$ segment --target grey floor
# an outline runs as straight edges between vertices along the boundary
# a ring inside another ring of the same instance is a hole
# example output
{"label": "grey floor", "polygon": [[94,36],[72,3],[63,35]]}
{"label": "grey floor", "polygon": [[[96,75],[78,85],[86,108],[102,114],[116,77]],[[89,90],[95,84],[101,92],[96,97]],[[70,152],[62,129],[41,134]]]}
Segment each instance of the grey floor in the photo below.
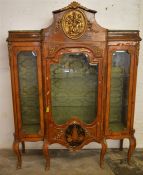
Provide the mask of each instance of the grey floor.
{"label": "grey floor", "polygon": [[79,152],[75,153],[71,153],[66,150],[50,150],[51,160],[51,165],[50,170],[46,172],[44,169],[44,165],[45,161],[41,150],[26,150],[26,152],[23,156],[23,164],[22,169],[16,170],[16,158],[14,154],[11,150],[0,150],[0,175],[56,175],[143,175],[143,150],[136,150],[133,156],[132,157],[131,166],[127,165],[126,158],[127,150],[123,150],[122,152],[116,149],[112,150],[110,150],[106,153],[104,167],[102,170],[99,166],[99,158],[100,154],[99,150],[83,150]]}

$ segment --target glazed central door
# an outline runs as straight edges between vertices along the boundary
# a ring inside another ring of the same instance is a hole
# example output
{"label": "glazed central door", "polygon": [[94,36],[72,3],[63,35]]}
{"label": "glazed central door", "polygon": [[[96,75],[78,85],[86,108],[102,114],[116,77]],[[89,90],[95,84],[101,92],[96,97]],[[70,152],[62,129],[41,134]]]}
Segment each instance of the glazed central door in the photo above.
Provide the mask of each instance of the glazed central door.
{"label": "glazed central door", "polygon": [[82,121],[88,124],[90,124],[94,121],[95,121],[97,114],[97,105],[98,83],[98,64],[90,65],[88,56],[87,56],[83,53],[66,53],[61,56],[59,60],[59,64],[51,64],[50,66],[50,70],[51,92],[51,99],[52,117],[55,123],[59,125],[64,124],[69,120],[74,117],[76,117]]}
{"label": "glazed central door", "polygon": [[55,58],[49,58],[47,61],[47,74],[46,78],[47,82],[46,91],[46,98],[47,106],[46,110],[48,118],[47,121],[48,121],[47,125],[49,129],[47,134],[49,139],[49,144],[57,142],[64,145],[69,148],[74,149],[78,149],[92,141],[98,141],[97,137],[100,138],[102,121],[102,106],[101,108],[102,95],[101,97],[102,91],[101,60],[96,59],[89,50],[87,52],[83,52],[79,49],[72,49],[69,51],[65,50],[60,52]]}

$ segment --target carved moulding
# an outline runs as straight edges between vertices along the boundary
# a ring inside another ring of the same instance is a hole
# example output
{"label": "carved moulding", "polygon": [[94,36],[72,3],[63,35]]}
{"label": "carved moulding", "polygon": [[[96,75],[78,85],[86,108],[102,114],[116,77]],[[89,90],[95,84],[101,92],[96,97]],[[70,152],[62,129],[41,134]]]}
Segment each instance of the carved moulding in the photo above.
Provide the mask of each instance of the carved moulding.
{"label": "carved moulding", "polygon": [[88,62],[92,62],[96,60],[96,58],[101,58],[103,55],[103,50],[98,46],[93,46],[92,48],[88,48],[85,44],[85,47],[83,46],[80,47],[80,46],[76,48],[74,47],[67,47],[65,48],[60,46],[62,45],[57,44],[58,45],[54,45],[48,48],[48,57],[53,57],[53,60],[58,63],[60,61],[58,61],[62,54],[63,55],[65,53],[83,53],[88,56],[90,61]]}
{"label": "carved moulding", "polygon": [[62,20],[60,19],[59,18],[56,22],[55,27],[55,32],[58,32],[61,28],[61,24]]}
{"label": "carved moulding", "polygon": [[100,48],[96,46],[94,48],[94,53],[97,58],[102,57],[103,54],[103,50]]}
{"label": "carved moulding", "polygon": [[96,13],[97,11],[89,9],[83,6],[77,2],[75,1],[72,2],[67,6],[61,9],[53,11],[53,13],[57,13],[65,11],[71,9],[75,9],[79,8],[85,11],[87,11],[91,13]]}

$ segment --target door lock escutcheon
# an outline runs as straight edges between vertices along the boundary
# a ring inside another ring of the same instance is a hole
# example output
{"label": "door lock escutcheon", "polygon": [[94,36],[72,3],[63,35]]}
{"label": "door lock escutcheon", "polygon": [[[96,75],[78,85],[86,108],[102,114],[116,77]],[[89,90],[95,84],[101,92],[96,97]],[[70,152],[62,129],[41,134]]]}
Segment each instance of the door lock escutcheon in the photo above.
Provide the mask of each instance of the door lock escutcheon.
{"label": "door lock escutcheon", "polygon": [[49,106],[46,107],[46,112],[49,112]]}

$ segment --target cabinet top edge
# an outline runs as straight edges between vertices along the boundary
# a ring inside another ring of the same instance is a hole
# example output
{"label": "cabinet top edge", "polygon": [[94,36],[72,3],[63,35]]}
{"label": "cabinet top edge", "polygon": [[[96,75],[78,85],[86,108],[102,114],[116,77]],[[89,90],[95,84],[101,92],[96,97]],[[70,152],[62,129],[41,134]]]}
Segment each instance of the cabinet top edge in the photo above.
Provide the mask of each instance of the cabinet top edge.
{"label": "cabinet top edge", "polygon": [[137,30],[108,30],[107,39],[109,41],[141,41],[141,39],[139,35],[139,32],[141,31]]}
{"label": "cabinet top edge", "polygon": [[[7,32],[9,33],[30,33],[35,32],[40,33],[42,29],[40,30],[11,30]],[[138,30],[112,30],[108,29],[107,31],[110,32],[117,33],[120,32],[118,33],[123,32],[141,32]]]}
{"label": "cabinet top edge", "polygon": [[[141,41],[141,39],[139,35],[139,30],[107,30],[107,41]],[[7,41],[31,41],[29,40],[36,41],[41,41],[41,31],[43,30],[11,30],[13,31],[8,31],[9,35],[7,39]]]}
{"label": "cabinet top edge", "polygon": [[108,32],[141,32],[138,30],[112,30],[108,29]]}
{"label": "cabinet top edge", "polygon": [[8,35],[9,33],[7,40],[9,42],[13,41],[12,42],[16,41],[14,42],[19,41],[40,41],[41,39],[40,30],[15,30],[13,31],[8,31]]}
{"label": "cabinet top edge", "polygon": [[7,32],[10,33],[30,33],[35,32],[39,33],[41,31],[39,30],[11,30]]}

